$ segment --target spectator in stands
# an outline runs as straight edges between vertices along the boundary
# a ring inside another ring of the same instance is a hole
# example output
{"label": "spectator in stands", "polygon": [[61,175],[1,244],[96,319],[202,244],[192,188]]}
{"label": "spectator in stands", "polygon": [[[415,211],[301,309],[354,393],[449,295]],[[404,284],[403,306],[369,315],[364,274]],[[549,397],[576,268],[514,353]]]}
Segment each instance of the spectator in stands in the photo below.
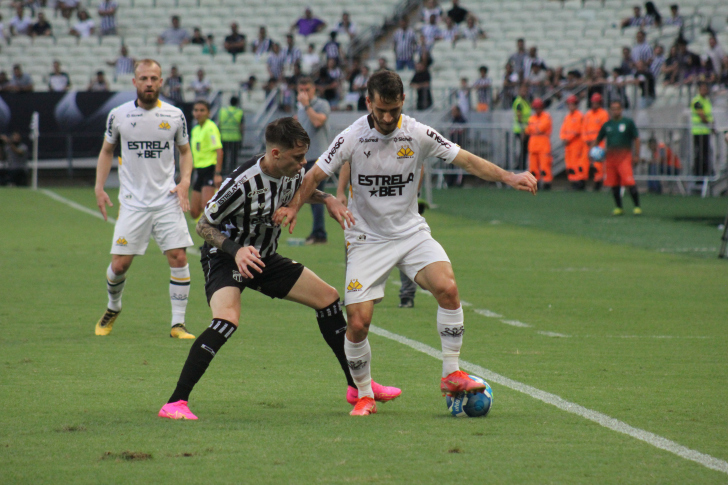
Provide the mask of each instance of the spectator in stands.
{"label": "spectator in stands", "polygon": [[112,0],[102,0],[100,3],[97,11],[100,17],[100,35],[104,36],[117,34],[116,15],[118,8],[117,2]]}
{"label": "spectator in stands", "polygon": [[480,76],[473,84],[471,88],[475,90],[477,101],[476,110],[479,112],[483,112],[488,111],[492,103],[492,80],[488,75],[488,67],[484,65],[479,67],[479,72]]}
{"label": "spectator in stands", "polygon": [[10,32],[12,36],[31,35],[32,20],[28,17],[25,16],[24,8],[21,3],[21,5],[16,7],[16,14],[11,20],[9,24]]}
{"label": "spectator in stands", "polygon": [[726,55],[722,60],[722,69],[721,74],[719,80],[720,85],[724,88],[728,88],[728,55]]}
{"label": "spectator in stands", "polygon": [[664,49],[662,45],[658,44],[654,47],[653,57],[651,62],[649,65],[650,70],[652,73],[655,80],[659,79],[662,68],[665,62]]}
{"label": "spectator in stands", "polygon": [[43,11],[38,13],[37,22],[31,27],[31,31],[30,33],[31,37],[39,37],[52,36],[52,26],[47,20]]}
{"label": "spectator in stands", "polygon": [[377,62],[378,62],[377,70],[375,72],[387,71],[391,70],[388,66],[388,62],[386,58],[382,57],[380,57]]}
{"label": "spectator in stands", "polygon": [[164,80],[163,91],[164,95],[176,106],[180,105],[184,102],[183,83],[183,77],[179,74],[177,66],[172,65],[170,75]]}
{"label": "spectator in stands", "polygon": [[513,65],[508,61],[504,67],[504,73],[502,81],[502,89],[497,98],[497,100],[502,102],[502,109],[510,109],[512,106],[516,97],[516,91],[520,80],[518,75],[515,71]]}
{"label": "spectator in stands", "polygon": [[285,65],[287,69],[292,69],[295,64],[299,64],[299,69],[302,61],[302,53],[300,49],[295,46],[295,40],[293,34],[286,34],[286,41],[287,45],[281,50],[285,58]]}
{"label": "spectator in stands", "polygon": [[69,34],[78,38],[87,38],[94,34],[95,34],[95,22],[90,18],[88,13],[86,10],[80,9],[77,15],[78,21],[73,27],[70,31]]}
{"label": "spectator in stands", "polygon": [[54,92],[62,92],[69,91],[71,86],[70,78],[67,73],[62,71],[60,62],[56,59],[53,63],[53,69],[52,73],[48,76],[48,83],[49,91]]}
{"label": "spectator in stands", "polygon": [[69,20],[73,14],[73,12],[77,10],[80,4],[80,0],[60,0],[56,2],[56,10],[60,10],[61,14],[64,19]]}
{"label": "spectator in stands", "polygon": [[248,93],[252,92],[255,89],[257,81],[256,77],[257,76],[251,75],[247,81],[241,83],[241,90]]}
{"label": "spectator in stands", "polygon": [[678,49],[677,45],[673,45],[670,49],[669,55],[662,66],[660,71],[663,76],[663,81],[665,85],[673,85],[678,82],[679,74]]}
{"label": "spectator in stands", "polygon": [[525,42],[523,38],[519,38],[516,42],[517,42],[517,51],[508,58],[508,63],[512,65],[514,72],[519,75],[519,79],[523,79],[524,67],[524,62],[527,56],[525,49]]}
{"label": "spectator in stands", "polygon": [[253,42],[252,46],[252,50],[258,58],[264,54],[270,51],[272,41],[267,34],[267,30],[265,26],[260,26],[258,35],[257,39]]}
{"label": "spectator in stands", "polygon": [[171,17],[171,27],[161,33],[157,40],[158,45],[176,45],[181,48],[190,42],[190,37],[188,31],[185,29],[181,28],[179,16],[176,15]]}
{"label": "spectator in stands", "polygon": [[633,16],[622,20],[621,25],[622,28],[633,27],[643,28],[645,21],[645,17],[642,16],[641,12],[641,8],[638,4],[633,7]]}
{"label": "spectator in stands", "polygon": [[356,36],[357,30],[356,25],[350,20],[350,16],[348,12],[343,12],[341,21],[338,22],[334,30],[336,32],[340,35],[348,35],[350,40]]}
{"label": "spectator in stands", "polygon": [[436,23],[439,23],[443,14],[443,11],[436,0],[425,0],[425,1],[420,12],[420,21],[424,23],[428,23],[430,18],[433,13],[436,17]]}
{"label": "spectator in stands", "polygon": [[433,45],[427,43],[424,34],[420,33],[418,37],[417,50],[416,59],[420,62],[424,63],[428,68],[431,66],[434,61],[431,52]]}
{"label": "spectator in stands", "polygon": [[206,41],[202,48],[202,54],[207,54],[212,56],[216,55],[217,51],[217,47],[214,41],[214,36],[211,34],[207,34]]}
{"label": "spectator in stands", "polygon": [[662,26],[662,18],[653,1],[647,1],[645,4],[645,12],[646,10],[645,21],[643,27],[648,27],[655,26],[659,28]]}
{"label": "spectator in stands", "polygon": [[224,48],[232,57],[233,62],[235,62],[237,54],[246,52],[246,36],[238,32],[239,25],[234,21],[230,26],[231,32],[224,40]]}
{"label": "spectator in stands", "polygon": [[10,85],[7,90],[11,92],[20,93],[29,92],[33,92],[34,88],[33,81],[30,75],[23,73],[21,64],[15,64],[13,67],[13,76],[10,81]]}
{"label": "spectator in stands", "polygon": [[430,50],[434,44],[436,40],[442,39],[443,35],[440,29],[437,24],[437,19],[435,14],[431,14],[429,19],[427,23],[421,28],[421,33],[424,38],[424,43],[428,46],[428,50]]}
{"label": "spectator in stands", "polygon": [[283,81],[283,74],[285,62],[285,57],[281,50],[280,45],[274,42],[271,46],[271,51],[269,54],[267,61],[267,66],[269,77],[277,82]]}
{"label": "spectator in stands", "polygon": [[610,104],[616,101],[620,102],[625,109],[629,109],[629,98],[627,97],[625,85],[627,80],[626,75],[617,66],[612,70],[612,75],[608,78],[606,86],[606,96],[609,104]]}
{"label": "spectator in stands", "polygon": [[663,25],[669,25],[673,26],[682,27],[684,22],[684,21],[681,15],[679,15],[679,6],[676,4],[672,4],[670,7],[671,13],[671,17],[664,20]]}
{"label": "spectator in stands", "polygon": [[447,18],[451,19],[453,23],[458,24],[462,23],[468,15],[469,11],[459,6],[459,0],[452,0],[452,7],[447,13]]}
{"label": "spectator in stands", "polygon": [[445,17],[445,28],[441,32],[441,38],[447,42],[450,42],[452,47],[455,47],[456,42],[461,38],[461,32],[459,26],[449,17]]}
{"label": "spectator in stands", "polygon": [[7,75],[8,74],[4,71],[0,71],[0,92],[9,92],[11,87],[11,82]]}
{"label": "spectator in stands", "polygon": [[109,91],[109,86],[107,80],[106,80],[104,71],[97,71],[96,77],[91,80],[88,86],[87,91],[92,92],[105,92]]}
{"label": "spectator in stands", "polygon": [[313,16],[311,9],[307,7],[304,12],[304,16],[300,18],[291,26],[290,31],[292,32],[297,31],[299,35],[306,37],[314,33],[320,32],[326,27],[326,23],[320,19]]}
{"label": "spectator in stands", "polygon": [[711,34],[708,40],[708,49],[706,54],[711,61],[713,69],[716,75],[716,76],[720,76],[721,72],[722,61],[726,54],[722,47],[719,44],[715,35],[716,34]]}
{"label": "spectator in stands", "polygon": [[619,69],[622,73],[626,74],[630,74],[634,69],[634,60],[631,52],[631,48],[625,45],[622,49],[622,57]]}
{"label": "spectator in stands", "polygon": [[303,55],[301,61],[301,68],[304,75],[309,75],[314,73],[318,71],[321,61],[319,53],[315,49],[315,45],[311,43],[308,46],[306,54]]}
{"label": "spectator in stands", "polygon": [[327,101],[332,109],[337,109],[340,98],[340,90],[343,74],[333,59],[329,59],[326,66],[320,68],[318,77],[315,83],[320,97]]}
{"label": "spectator in stands", "polygon": [[651,63],[654,55],[652,47],[646,42],[646,36],[644,31],[641,30],[636,33],[636,43],[631,50],[631,56],[633,64],[635,67],[638,61],[642,61],[648,65]]}
{"label": "spectator in stands", "polygon": [[528,55],[524,58],[523,63],[523,78],[526,79],[528,78],[531,72],[531,67],[536,64],[540,64],[542,69],[545,69],[546,64],[544,60],[538,56],[538,50],[536,46],[533,46],[528,49]]}
{"label": "spectator in stands", "polygon": [[572,95],[575,95],[581,99],[585,94],[581,89],[583,85],[582,80],[582,73],[578,70],[574,69],[567,72],[566,80],[562,88],[561,94],[563,98],[567,98]]}
{"label": "spectator in stands", "polygon": [[191,38],[190,39],[190,44],[202,46],[206,44],[206,39],[203,35],[200,28],[199,27],[195,27],[194,29],[193,27],[193,33]]}
{"label": "spectator in stands", "polygon": [[656,96],[655,85],[655,78],[647,63],[641,60],[636,63],[636,70],[634,74],[634,82],[639,85],[641,92],[641,96],[639,104],[640,108],[644,109],[650,107],[654,101]]}
{"label": "spectator in stands", "polygon": [[133,74],[134,68],[135,59],[128,56],[128,50],[126,46],[122,44],[119,57],[115,60],[106,62],[107,65],[115,67],[115,75],[116,77],[127,74]]}
{"label": "spectator in stands", "polygon": [[359,94],[357,105],[357,111],[367,111],[366,103],[367,87],[368,81],[370,76],[369,69],[366,65],[363,65],[360,70],[359,74],[355,77],[352,83],[352,90]]}
{"label": "spectator in stands", "polygon": [[396,63],[396,70],[401,70],[405,68],[414,69],[414,55],[417,49],[417,38],[415,33],[408,25],[408,21],[406,17],[402,17],[399,21],[399,27],[394,33],[393,38],[394,44],[393,44]]}
{"label": "spectator in stands", "polygon": [[469,84],[468,79],[463,77],[460,81],[460,87],[455,91],[455,95],[457,103],[457,105],[462,113],[466,115],[470,112],[471,106],[471,88]]}
{"label": "spectator in stands", "polygon": [[477,40],[483,40],[487,38],[486,32],[482,30],[478,24],[476,17],[471,14],[467,17],[466,21],[466,25],[461,27],[461,36],[466,39],[471,40],[475,47]]}
{"label": "spectator in stands", "polygon": [[687,45],[687,41],[681,37],[676,41],[677,49],[677,59],[678,69],[677,82],[680,83],[695,73],[694,71],[698,69],[700,65],[700,57],[696,54],[688,50]]}
{"label": "spectator in stands", "polygon": [[3,41],[7,42],[8,40],[9,34],[5,27],[2,14],[0,14],[0,40]]}
{"label": "spectator in stands", "polygon": [[542,64],[538,63],[534,63],[531,67],[528,77],[524,80],[530,87],[530,91],[533,96],[541,98],[545,95],[548,88],[548,82],[547,73]]}
{"label": "spectator in stands", "polygon": [[344,57],[343,51],[339,42],[337,42],[337,31],[333,31],[329,33],[330,39],[323,45],[321,52],[324,54],[327,64],[330,59],[333,59],[337,65],[341,62]]}
{"label": "spectator in stands", "polygon": [[29,156],[29,151],[27,146],[22,142],[22,138],[19,132],[14,131],[9,138],[5,135],[0,135],[0,139],[3,143],[6,166],[4,177],[2,177],[1,185],[28,186],[28,171],[27,164]]}
{"label": "spectator in stands", "polygon": [[197,72],[197,79],[192,81],[187,89],[189,91],[194,91],[194,100],[208,100],[212,89],[210,81],[205,78],[205,71],[200,68]]}
{"label": "spectator in stands", "polygon": [[429,108],[432,104],[432,96],[430,88],[431,76],[426,64],[418,62],[416,66],[416,71],[410,83],[410,87],[415,90],[417,94],[416,109],[419,110],[424,110]]}

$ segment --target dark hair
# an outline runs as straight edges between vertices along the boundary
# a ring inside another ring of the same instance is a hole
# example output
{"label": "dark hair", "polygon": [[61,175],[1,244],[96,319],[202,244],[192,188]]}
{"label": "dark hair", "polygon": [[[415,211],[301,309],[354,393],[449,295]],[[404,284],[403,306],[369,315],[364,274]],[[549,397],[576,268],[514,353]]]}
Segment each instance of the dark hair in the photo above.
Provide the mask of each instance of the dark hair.
{"label": "dark hair", "polygon": [[[314,82],[312,78],[308,76],[302,76],[298,78],[297,84],[300,85],[305,85],[314,84]],[[326,68],[321,68],[324,69]]]}
{"label": "dark hair", "polygon": [[369,98],[373,101],[376,93],[378,93],[381,100],[388,103],[396,101],[404,97],[404,89],[402,81],[399,75],[393,71],[380,71],[371,76],[367,84],[367,91]]}
{"label": "dark hair", "polygon": [[265,137],[266,145],[274,145],[287,150],[295,148],[301,143],[310,146],[310,140],[309,136],[301,124],[292,117],[284,117],[276,120],[267,125],[265,132]]}
{"label": "dark hair", "polygon": [[230,99],[230,105],[233,106],[237,106],[239,103],[239,98],[236,96],[232,96]]}
{"label": "dark hair", "polygon": [[481,65],[479,68],[479,70],[484,70],[488,71],[488,67],[484,65]]}
{"label": "dark hair", "polygon": [[194,106],[199,104],[205,106],[208,111],[210,111],[210,103],[206,100],[202,99],[198,99],[193,103],[193,107]]}
{"label": "dark hair", "polygon": [[620,107],[624,107],[623,106],[622,100],[614,98],[616,99],[612,99],[609,104],[611,105],[616,103],[620,105]]}

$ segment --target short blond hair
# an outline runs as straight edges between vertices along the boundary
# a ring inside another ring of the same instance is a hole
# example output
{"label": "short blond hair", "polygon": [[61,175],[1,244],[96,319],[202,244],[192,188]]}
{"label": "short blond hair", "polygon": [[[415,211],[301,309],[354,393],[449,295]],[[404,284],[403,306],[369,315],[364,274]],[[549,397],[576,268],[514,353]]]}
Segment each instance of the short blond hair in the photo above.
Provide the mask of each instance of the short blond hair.
{"label": "short blond hair", "polygon": [[162,69],[160,63],[157,61],[153,59],[149,58],[147,58],[136,61],[134,65],[134,74],[136,75],[137,70],[140,66],[155,65],[160,68],[160,74]]}

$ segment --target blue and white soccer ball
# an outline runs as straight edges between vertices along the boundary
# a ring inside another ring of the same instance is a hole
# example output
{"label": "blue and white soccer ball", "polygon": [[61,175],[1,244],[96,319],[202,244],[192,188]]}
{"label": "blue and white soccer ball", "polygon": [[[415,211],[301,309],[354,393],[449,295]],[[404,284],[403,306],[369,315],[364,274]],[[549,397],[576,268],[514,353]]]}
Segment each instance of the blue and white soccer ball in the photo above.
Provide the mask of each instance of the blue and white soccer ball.
{"label": "blue and white soccer ball", "polygon": [[485,384],[486,388],[483,392],[473,393],[461,393],[454,397],[446,396],[446,402],[448,409],[453,416],[458,417],[483,417],[488,414],[492,406],[493,399],[492,394],[492,390],[488,383],[480,377],[473,375],[469,375],[470,378],[478,382]]}
{"label": "blue and white soccer ball", "polygon": [[589,158],[594,161],[599,162],[603,161],[605,157],[605,150],[602,148],[598,146],[593,146],[589,151]]}

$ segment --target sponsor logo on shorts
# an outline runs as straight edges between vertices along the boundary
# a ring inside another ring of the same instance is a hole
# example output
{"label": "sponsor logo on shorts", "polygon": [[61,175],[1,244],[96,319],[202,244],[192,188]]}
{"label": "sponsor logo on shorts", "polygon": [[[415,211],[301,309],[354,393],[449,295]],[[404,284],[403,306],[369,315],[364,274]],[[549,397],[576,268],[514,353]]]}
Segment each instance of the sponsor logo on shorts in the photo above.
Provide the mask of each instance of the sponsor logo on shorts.
{"label": "sponsor logo on shorts", "polygon": [[441,336],[446,337],[459,337],[463,335],[464,333],[464,326],[459,326],[457,327],[445,327],[440,333]]}
{"label": "sponsor logo on shorts", "polygon": [[233,271],[232,275],[234,280],[240,283],[244,282],[243,281],[243,277],[237,270],[233,270]]}
{"label": "sponsor logo on shorts", "polygon": [[127,241],[124,237],[121,237],[117,239],[115,243],[118,246],[127,246],[128,242]]}
{"label": "sponsor logo on shorts", "polygon": [[364,288],[363,287],[360,282],[356,279],[352,279],[348,285],[347,288],[347,292],[353,292],[360,291]]}
{"label": "sponsor logo on shorts", "polygon": [[366,235],[364,234],[357,236],[357,240],[361,241],[365,241],[366,239]]}
{"label": "sponsor logo on shorts", "polygon": [[170,130],[171,128],[170,124],[168,122],[164,121],[165,122],[160,123],[159,128],[163,130]]}
{"label": "sponsor logo on shorts", "polygon": [[362,369],[368,362],[369,361],[359,359],[361,360],[353,361],[348,361],[348,365],[351,370],[355,370]]}
{"label": "sponsor logo on shorts", "polygon": [[414,153],[412,149],[409,146],[405,145],[397,152],[397,159],[413,158],[414,157]]}

